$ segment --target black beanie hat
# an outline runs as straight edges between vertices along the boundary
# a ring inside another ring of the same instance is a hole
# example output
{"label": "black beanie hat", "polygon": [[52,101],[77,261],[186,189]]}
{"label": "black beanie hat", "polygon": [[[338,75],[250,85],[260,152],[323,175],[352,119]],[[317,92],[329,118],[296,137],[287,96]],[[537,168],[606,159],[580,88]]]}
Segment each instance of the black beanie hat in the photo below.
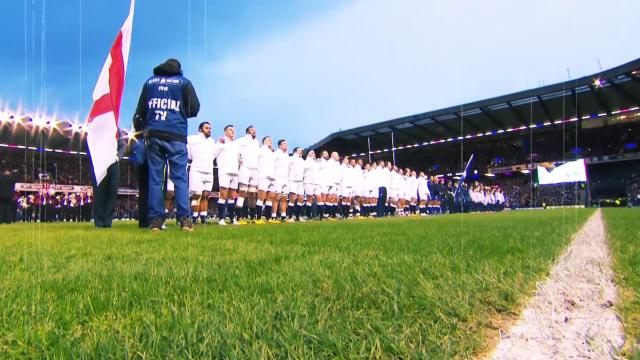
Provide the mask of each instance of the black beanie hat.
{"label": "black beanie hat", "polygon": [[181,64],[177,59],[171,58],[167,60],[164,62],[172,66],[178,68],[176,69],[181,70]]}

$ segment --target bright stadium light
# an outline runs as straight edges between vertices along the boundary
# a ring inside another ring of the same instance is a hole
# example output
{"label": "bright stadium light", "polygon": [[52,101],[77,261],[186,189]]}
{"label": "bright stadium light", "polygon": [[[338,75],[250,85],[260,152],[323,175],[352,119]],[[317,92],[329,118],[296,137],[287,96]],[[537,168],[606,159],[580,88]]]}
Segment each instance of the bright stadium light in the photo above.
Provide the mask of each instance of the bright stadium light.
{"label": "bright stadium light", "polygon": [[44,127],[46,125],[46,121],[43,117],[39,116],[35,116],[35,117],[31,119],[31,121],[32,125],[38,128]]}
{"label": "bright stadium light", "polygon": [[597,88],[601,88],[603,85],[604,81],[600,78],[595,78],[593,84],[594,87]]}
{"label": "bright stadium light", "polygon": [[530,172],[530,170],[526,169],[520,171],[522,172],[520,173],[525,174],[529,174]]}
{"label": "bright stadium light", "polygon": [[74,134],[83,132],[82,131],[82,126],[80,123],[76,122],[72,123],[74,124],[70,124],[70,127],[73,133]]}
{"label": "bright stadium light", "polygon": [[490,173],[486,173],[485,176],[488,177],[495,177],[495,174]]}

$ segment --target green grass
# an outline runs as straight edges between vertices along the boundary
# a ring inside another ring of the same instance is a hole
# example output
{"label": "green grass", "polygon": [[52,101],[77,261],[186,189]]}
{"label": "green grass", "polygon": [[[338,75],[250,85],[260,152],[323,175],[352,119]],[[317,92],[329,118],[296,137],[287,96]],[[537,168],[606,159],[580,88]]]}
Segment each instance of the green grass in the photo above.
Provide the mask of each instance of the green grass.
{"label": "green grass", "polygon": [[614,267],[616,274],[616,283],[618,284],[620,297],[617,309],[621,315],[625,329],[626,337],[625,351],[627,356],[632,356],[634,352],[636,357],[640,359],[640,241],[640,208],[628,209],[611,208],[604,210],[605,219],[607,226],[608,239],[614,256]]}
{"label": "green grass", "polygon": [[46,357],[69,358],[87,357],[206,358],[311,358],[398,357],[467,358],[486,350],[497,318],[514,314],[533,291],[536,281],[544,277],[553,261],[593,210],[551,210],[457,216],[235,227],[199,226],[191,236],[171,227],[159,235],[139,230],[132,224],[118,224],[111,230],[94,230],[89,224],[15,225],[0,227],[0,357]]}

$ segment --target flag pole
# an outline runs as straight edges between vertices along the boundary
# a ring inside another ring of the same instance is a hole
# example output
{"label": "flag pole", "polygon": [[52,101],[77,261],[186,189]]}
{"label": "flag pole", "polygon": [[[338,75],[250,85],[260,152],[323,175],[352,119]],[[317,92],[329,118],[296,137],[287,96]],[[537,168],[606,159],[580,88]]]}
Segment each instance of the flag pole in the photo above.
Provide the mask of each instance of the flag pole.
{"label": "flag pole", "polygon": [[392,152],[393,165],[395,166],[396,165],[395,148],[394,137],[394,133],[392,130],[391,134]]}

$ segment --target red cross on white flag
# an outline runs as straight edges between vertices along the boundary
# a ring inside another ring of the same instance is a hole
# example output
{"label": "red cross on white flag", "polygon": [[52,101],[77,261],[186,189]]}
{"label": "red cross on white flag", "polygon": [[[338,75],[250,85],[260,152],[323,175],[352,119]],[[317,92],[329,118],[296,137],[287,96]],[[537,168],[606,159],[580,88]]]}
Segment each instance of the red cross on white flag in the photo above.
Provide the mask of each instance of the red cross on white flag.
{"label": "red cross on white flag", "polygon": [[134,13],[135,0],[131,0],[129,13],[112,46],[97,81],[92,97],[94,102],[88,120],[88,130],[87,140],[97,184],[101,182],[106,175],[108,167],[117,160],[117,133],[121,100],[123,92],[132,32],[132,25]]}

